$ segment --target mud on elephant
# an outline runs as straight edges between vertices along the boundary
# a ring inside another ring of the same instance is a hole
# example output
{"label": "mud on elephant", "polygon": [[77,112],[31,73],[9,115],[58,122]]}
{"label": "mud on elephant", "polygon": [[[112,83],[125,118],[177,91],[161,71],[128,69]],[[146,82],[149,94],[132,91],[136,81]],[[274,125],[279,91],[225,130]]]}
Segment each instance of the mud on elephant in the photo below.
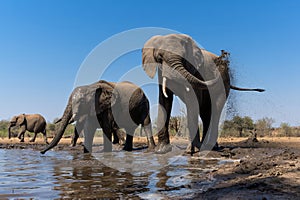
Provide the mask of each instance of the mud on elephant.
{"label": "mud on elephant", "polygon": [[76,121],[76,130],[78,135],[82,132],[84,136],[84,152],[92,152],[93,137],[96,129],[100,127],[103,129],[104,150],[106,152],[112,151],[112,133],[116,133],[120,128],[124,128],[126,131],[126,138],[124,150],[131,151],[133,144],[133,135],[137,126],[141,124],[147,136],[149,149],[154,149],[155,145],[152,133],[151,122],[149,110],[149,102],[142,89],[130,82],[123,82],[117,83],[101,80],[95,83],[75,88],[69,98],[67,106],[61,119],[60,126],[55,137],[49,145],[40,153],[44,153],[57,145],[70,121]]}
{"label": "mud on elephant", "polygon": [[34,134],[33,138],[29,141],[31,142],[35,142],[36,137],[38,133],[42,133],[44,137],[44,141],[48,144],[47,140],[46,131],[46,121],[43,116],[42,116],[39,114],[21,114],[16,116],[15,116],[10,120],[10,124],[8,128],[8,137],[11,138],[11,128],[17,126],[21,127],[20,128],[20,131],[18,135],[18,137],[20,140],[20,142],[24,142],[24,136],[26,131],[33,132]]}
{"label": "mud on elephant", "polygon": [[[191,37],[181,34],[172,34],[163,36],[155,36],[149,39],[144,45],[142,52],[143,69],[152,79],[158,70],[159,90],[159,103],[162,107],[158,113],[158,122],[162,128],[158,133],[158,145],[156,151],[158,153],[165,153],[172,150],[170,143],[168,127],[173,99],[173,94],[177,95],[186,105],[187,111],[188,128],[191,140],[191,153],[194,153],[196,147],[202,150],[209,150],[217,146],[218,126],[221,113],[229,93],[230,89],[244,91],[255,91],[262,92],[262,89],[255,89],[241,88],[231,85],[230,80],[228,54],[223,51],[221,57],[216,55],[198,47]],[[200,137],[198,123],[198,115],[201,119],[203,124],[203,135],[200,142]]]}

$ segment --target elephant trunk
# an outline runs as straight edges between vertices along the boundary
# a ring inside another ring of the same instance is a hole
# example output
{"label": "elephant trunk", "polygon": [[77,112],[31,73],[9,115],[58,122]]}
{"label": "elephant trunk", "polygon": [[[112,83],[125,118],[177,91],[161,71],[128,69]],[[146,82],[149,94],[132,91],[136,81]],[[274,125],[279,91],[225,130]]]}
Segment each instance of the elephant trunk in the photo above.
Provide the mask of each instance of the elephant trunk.
{"label": "elephant trunk", "polygon": [[191,85],[195,86],[199,89],[208,89],[209,86],[212,86],[217,83],[220,78],[220,74],[217,70],[216,73],[214,74],[216,74],[215,78],[211,80],[205,81],[199,79],[186,70],[183,64],[182,58],[180,56],[176,56],[166,60],[167,65],[171,67],[171,69],[177,71],[180,75],[181,76],[185,78]]}
{"label": "elephant trunk", "polygon": [[66,128],[69,123],[69,122],[72,117],[72,104],[70,99],[68,103],[68,104],[65,110],[62,118],[61,119],[61,123],[59,127],[58,131],[55,137],[51,142],[45,149],[41,151],[42,154],[46,153],[46,152],[54,147],[58,144],[64,133]]}

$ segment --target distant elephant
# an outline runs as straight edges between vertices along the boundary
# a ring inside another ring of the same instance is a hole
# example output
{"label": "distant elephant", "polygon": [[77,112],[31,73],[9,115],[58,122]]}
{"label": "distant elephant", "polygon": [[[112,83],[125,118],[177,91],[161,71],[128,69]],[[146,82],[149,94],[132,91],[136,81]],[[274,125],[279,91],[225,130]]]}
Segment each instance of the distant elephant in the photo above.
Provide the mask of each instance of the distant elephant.
{"label": "distant elephant", "polygon": [[84,136],[84,152],[92,152],[93,139],[96,128],[101,127],[103,131],[104,147],[104,152],[112,151],[112,134],[116,129],[123,128],[126,130],[126,140],[124,150],[131,151],[132,147],[134,131],[140,123],[141,124],[147,135],[149,149],[154,149],[155,145],[154,140],[152,135],[151,122],[149,110],[149,102],[142,89],[132,83],[128,82],[113,83],[102,80],[95,83],[75,88],[69,98],[67,106],[62,117],[60,128],[58,130],[57,134],[48,147],[47,147],[40,153],[44,153],[57,145],[63,134],[69,122],[73,120],[76,121],[76,129],[79,133],[83,132]]}
{"label": "distant elephant", "polygon": [[[194,153],[194,147],[204,150],[212,149],[213,147],[217,147],[218,126],[221,113],[229,93],[230,89],[244,91],[256,91],[261,92],[265,90],[261,89],[253,89],[241,88],[231,85],[230,82],[228,53],[223,50],[221,56],[217,56],[203,49],[200,49],[190,36],[182,34],[172,34],[163,36],[155,36],[149,39],[144,45],[142,52],[142,56],[143,68],[148,76],[154,78],[158,67],[159,93],[159,103],[163,109],[159,109],[158,114],[158,123],[164,123],[159,125],[162,129],[158,133],[158,144],[156,150],[157,153],[165,153],[172,150],[170,143],[168,127],[173,99],[173,94],[177,95],[186,105],[187,111],[188,129],[190,133],[191,145],[191,153]],[[203,135],[200,142],[200,137],[198,123],[198,115],[202,119],[203,127]]]}
{"label": "distant elephant", "polygon": [[34,132],[34,135],[30,142],[34,142],[38,133],[42,133],[44,136],[44,142],[48,144],[47,140],[46,131],[46,121],[43,116],[42,116],[39,114],[20,114],[20,115],[12,117],[11,121],[10,119],[10,124],[8,128],[8,137],[11,138],[11,128],[16,126],[20,126],[21,129],[18,135],[18,137],[20,140],[20,142],[24,142],[24,135],[26,131],[26,130],[30,132]]}
{"label": "distant elephant", "polygon": [[[125,144],[125,137],[124,139],[125,133],[116,125],[114,126],[113,127],[113,144],[117,144],[119,143],[121,145]],[[79,134],[75,125],[73,136],[72,134],[71,147],[75,147],[80,133]],[[62,121],[62,117],[54,122],[54,124],[56,124]],[[74,122],[74,119],[71,119],[68,124],[70,124]],[[81,121],[83,120],[87,120],[84,118],[82,118]]]}

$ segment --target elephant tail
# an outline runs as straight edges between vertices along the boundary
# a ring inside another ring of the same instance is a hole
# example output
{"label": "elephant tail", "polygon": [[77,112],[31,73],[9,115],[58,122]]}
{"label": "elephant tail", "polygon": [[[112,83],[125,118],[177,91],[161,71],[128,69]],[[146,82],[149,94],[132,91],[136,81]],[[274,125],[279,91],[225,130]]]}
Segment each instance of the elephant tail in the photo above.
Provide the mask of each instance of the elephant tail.
{"label": "elephant tail", "polygon": [[230,84],[230,89],[231,89],[239,91],[251,91],[264,92],[265,90],[266,89],[252,88],[242,88],[231,85]]}

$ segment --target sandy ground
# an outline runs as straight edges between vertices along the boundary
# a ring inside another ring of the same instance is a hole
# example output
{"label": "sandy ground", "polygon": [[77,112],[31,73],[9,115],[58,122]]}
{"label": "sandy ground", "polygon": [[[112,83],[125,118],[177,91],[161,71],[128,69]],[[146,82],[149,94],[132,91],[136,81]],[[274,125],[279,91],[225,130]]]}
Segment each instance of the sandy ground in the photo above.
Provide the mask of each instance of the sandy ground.
{"label": "sandy ground", "polygon": [[[219,143],[222,148],[220,151],[212,151],[207,156],[235,159],[240,161],[229,164],[210,173],[210,178],[216,180],[216,184],[205,191],[197,193],[194,198],[199,199],[300,199],[300,138],[258,138],[258,142],[254,142],[252,139],[242,138],[220,138]],[[17,138],[10,139],[4,138],[0,138],[0,148],[11,149],[16,149],[31,148],[37,150],[43,149],[45,145],[41,137],[34,143],[29,143],[29,138],[25,138],[25,143],[20,143]],[[70,142],[70,138],[63,138],[57,148],[66,150],[70,149],[75,150],[69,146]],[[172,138],[172,144],[187,144],[187,140],[179,138]],[[145,138],[134,138],[135,145],[141,144],[145,143]],[[102,138],[95,138],[94,143],[98,144],[102,143]],[[75,149],[82,150],[82,146],[78,144]],[[196,182],[188,187],[198,187]],[[201,154],[197,154],[193,157],[201,156]],[[81,137],[78,143],[82,143]]]}

